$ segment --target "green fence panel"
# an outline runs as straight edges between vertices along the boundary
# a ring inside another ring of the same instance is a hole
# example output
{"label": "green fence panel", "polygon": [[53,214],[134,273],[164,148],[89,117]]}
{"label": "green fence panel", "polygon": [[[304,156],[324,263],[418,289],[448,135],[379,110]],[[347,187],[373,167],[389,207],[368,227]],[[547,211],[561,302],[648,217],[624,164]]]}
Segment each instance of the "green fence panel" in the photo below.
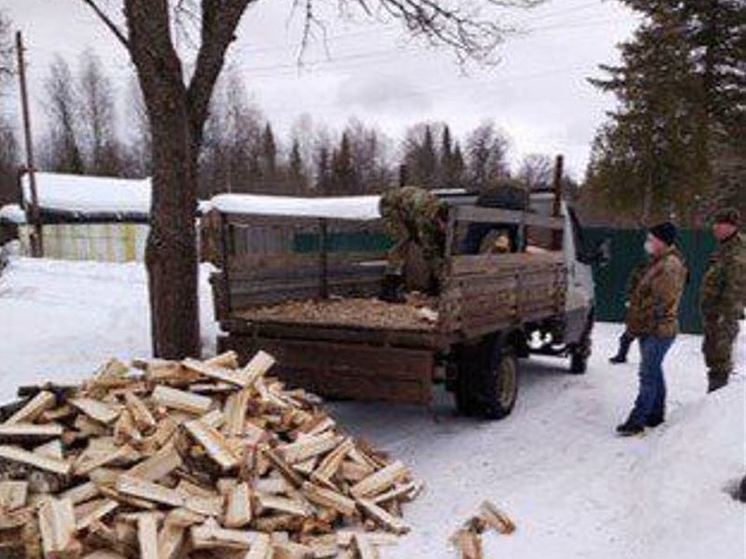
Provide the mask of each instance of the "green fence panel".
{"label": "green fence panel", "polygon": [[[593,244],[601,242],[605,239],[610,239],[610,260],[605,266],[596,266],[594,272],[596,303],[596,316],[598,320],[605,321],[620,322],[624,320],[626,309],[626,287],[629,276],[634,267],[645,258],[643,246],[646,235],[645,230],[614,229],[608,228],[589,228],[585,230],[587,242]],[[678,245],[685,257],[689,273],[689,279],[682,299],[679,317],[682,331],[686,333],[702,333],[702,325],[699,312],[698,297],[699,288],[711,254],[717,244],[709,232],[698,230],[684,230],[679,233]]]}

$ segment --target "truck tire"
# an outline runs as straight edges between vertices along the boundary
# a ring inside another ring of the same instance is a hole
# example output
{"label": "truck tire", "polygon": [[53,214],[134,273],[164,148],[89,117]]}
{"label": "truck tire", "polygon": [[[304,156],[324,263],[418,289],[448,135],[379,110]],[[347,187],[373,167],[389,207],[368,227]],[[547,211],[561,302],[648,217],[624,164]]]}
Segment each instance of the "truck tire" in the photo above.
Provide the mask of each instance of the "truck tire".
{"label": "truck tire", "polygon": [[570,373],[578,375],[587,373],[587,363],[591,353],[591,333],[594,322],[594,314],[592,310],[588,315],[586,324],[580,341],[572,346],[569,351],[570,357]]}
{"label": "truck tire", "polygon": [[456,368],[456,376],[453,389],[458,413],[467,417],[474,416],[477,410],[478,403],[475,399],[475,391],[473,385],[473,381],[478,373],[481,362],[481,346],[472,347],[462,346],[458,348]]}
{"label": "truck tire", "polygon": [[481,371],[480,378],[479,408],[478,412],[480,416],[486,419],[495,420],[503,419],[511,413],[516,402],[518,390],[518,366],[516,357],[510,346],[503,346],[499,340],[487,345],[484,366]]}

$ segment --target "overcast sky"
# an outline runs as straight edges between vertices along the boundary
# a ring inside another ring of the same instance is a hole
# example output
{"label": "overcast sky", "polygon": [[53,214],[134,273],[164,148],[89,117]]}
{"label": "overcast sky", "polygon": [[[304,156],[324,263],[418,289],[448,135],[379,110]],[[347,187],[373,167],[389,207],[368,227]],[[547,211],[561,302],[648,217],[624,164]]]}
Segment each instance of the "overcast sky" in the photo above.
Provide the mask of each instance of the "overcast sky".
{"label": "overcast sky", "polygon": [[[500,49],[501,63],[491,68],[469,68],[466,76],[447,49],[433,49],[409,37],[395,24],[342,21],[330,15],[328,22],[328,57],[321,40],[306,51],[304,68],[297,67],[300,20],[288,22],[292,0],[260,0],[248,10],[229,53],[230,66],[242,77],[255,102],[281,134],[287,134],[294,121],[305,112],[315,120],[340,129],[351,116],[376,125],[395,138],[400,138],[408,126],[422,120],[444,120],[451,124],[457,134],[463,134],[486,119],[493,119],[513,140],[511,155],[513,161],[530,152],[565,153],[571,172],[582,177],[594,131],[615,101],[587,84],[586,77],[598,75],[597,64],[618,61],[615,45],[630,36],[637,19],[615,0],[551,0],[536,10],[507,12],[505,21],[523,28],[526,32],[508,37]],[[132,70],[126,53],[80,0],[0,0],[0,6],[10,15],[15,27],[23,31],[28,50],[32,114],[36,130],[43,126],[44,110],[40,103],[44,77],[55,53],[76,64],[78,55],[88,47],[95,49],[115,81],[124,110]],[[7,98],[3,112],[17,113],[17,99]],[[122,4],[116,0],[107,0],[112,8]]]}

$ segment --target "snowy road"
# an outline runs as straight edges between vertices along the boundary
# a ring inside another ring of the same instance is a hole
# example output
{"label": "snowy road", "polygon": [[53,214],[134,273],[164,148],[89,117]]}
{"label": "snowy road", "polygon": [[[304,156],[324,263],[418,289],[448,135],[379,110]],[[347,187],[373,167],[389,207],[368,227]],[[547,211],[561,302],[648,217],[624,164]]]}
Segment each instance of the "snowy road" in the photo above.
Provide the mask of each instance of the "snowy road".
{"label": "snowy road", "polygon": [[[705,379],[698,336],[680,336],[668,359],[669,413],[667,425],[641,438],[615,439],[612,428],[624,417],[635,394],[636,351],[628,365],[610,367],[605,360],[615,348],[619,325],[599,324],[594,333],[594,353],[587,376],[566,375],[559,360],[545,359],[523,362],[519,400],[514,413],[503,422],[483,423],[453,416],[449,395],[438,392],[438,421],[421,408],[374,404],[338,403],[332,407],[347,427],[404,460],[427,485],[425,493],[404,512],[414,531],[397,547],[385,551],[384,558],[454,558],[446,540],[453,531],[487,497],[512,514],[519,529],[512,537],[491,535],[485,537],[486,557],[561,559],[567,558],[742,559],[746,554],[746,509],[723,492],[727,483],[746,473],[745,390],[746,334],[739,339],[737,357],[742,374],[721,392],[705,398]],[[23,260],[15,260],[0,278],[0,401],[12,399],[16,385],[51,379],[62,381],[86,376],[111,355],[126,359],[149,354],[146,279],[141,266]],[[216,331],[211,314],[207,284],[202,281],[203,337],[213,343]]]}

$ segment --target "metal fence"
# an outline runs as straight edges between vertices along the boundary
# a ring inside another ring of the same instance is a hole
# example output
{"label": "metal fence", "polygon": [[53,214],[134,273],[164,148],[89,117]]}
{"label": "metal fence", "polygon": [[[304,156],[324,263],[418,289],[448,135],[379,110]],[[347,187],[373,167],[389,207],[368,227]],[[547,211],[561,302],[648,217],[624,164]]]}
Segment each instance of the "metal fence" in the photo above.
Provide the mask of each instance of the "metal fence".
{"label": "metal fence", "polygon": [[[596,295],[596,320],[620,322],[624,320],[626,310],[625,303],[626,284],[633,268],[644,259],[643,245],[646,235],[644,230],[601,228],[590,228],[585,230],[588,243],[597,243],[608,238],[610,241],[611,259],[605,266],[597,267],[594,272]],[[680,234],[678,245],[685,257],[689,273],[689,279],[682,299],[680,311],[680,322],[682,331],[686,333],[702,333],[702,327],[698,302],[699,288],[711,254],[715,248],[717,242],[709,232],[700,230],[682,230]]]}

